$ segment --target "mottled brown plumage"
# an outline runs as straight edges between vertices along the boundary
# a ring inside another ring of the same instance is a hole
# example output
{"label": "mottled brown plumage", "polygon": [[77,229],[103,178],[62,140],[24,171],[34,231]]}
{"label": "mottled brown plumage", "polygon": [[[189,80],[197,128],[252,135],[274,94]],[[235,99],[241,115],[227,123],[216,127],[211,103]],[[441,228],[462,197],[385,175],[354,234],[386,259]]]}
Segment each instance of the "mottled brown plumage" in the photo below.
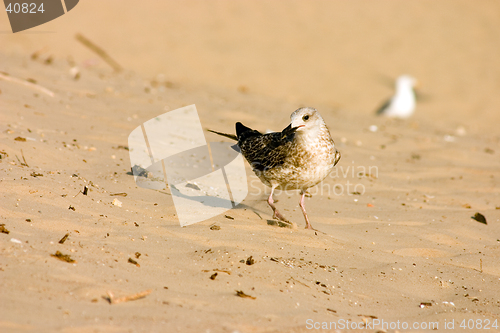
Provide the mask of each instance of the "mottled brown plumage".
{"label": "mottled brown plumage", "polygon": [[301,108],[292,113],[290,125],[281,132],[263,134],[247,127],[238,122],[236,126],[236,136],[215,132],[214,133],[238,140],[238,145],[243,155],[252,167],[255,173],[263,183],[271,188],[271,193],[268,199],[269,204],[273,210],[275,218],[288,222],[279,212],[274,204],[273,193],[276,188],[284,190],[301,190],[301,195],[300,205],[306,221],[306,228],[312,229],[307,216],[304,205],[304,196],[307,189],[321,182],[338,162],[340,158],[340,153],[336,148],[324,121],[319,113],[313,108]]}

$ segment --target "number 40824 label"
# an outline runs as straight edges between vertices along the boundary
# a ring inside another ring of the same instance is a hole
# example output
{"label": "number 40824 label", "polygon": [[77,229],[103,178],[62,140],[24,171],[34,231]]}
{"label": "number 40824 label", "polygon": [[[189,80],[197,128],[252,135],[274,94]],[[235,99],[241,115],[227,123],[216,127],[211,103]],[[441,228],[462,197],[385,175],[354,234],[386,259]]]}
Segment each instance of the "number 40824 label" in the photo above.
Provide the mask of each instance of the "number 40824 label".
{"label": "number 40824 label", "polygon": [[41,3],[38,7],[36,3],[20,3],[16,2],[14,3],[9,3],[6,8],[6,10],[9,14],[14,13],[25,13],[35,14],[38,12],[44,13],[43,3]]}
{"label": "number 40824 label", "polygon": [[488,330],[492,329],[497,330],[499,326],[498,324],[498,320],[497,319],[493,320],[487,319],[475,319],[477,320],[471,319],[465,319],[460,322],[460,328],[464,329],[475,330]]}

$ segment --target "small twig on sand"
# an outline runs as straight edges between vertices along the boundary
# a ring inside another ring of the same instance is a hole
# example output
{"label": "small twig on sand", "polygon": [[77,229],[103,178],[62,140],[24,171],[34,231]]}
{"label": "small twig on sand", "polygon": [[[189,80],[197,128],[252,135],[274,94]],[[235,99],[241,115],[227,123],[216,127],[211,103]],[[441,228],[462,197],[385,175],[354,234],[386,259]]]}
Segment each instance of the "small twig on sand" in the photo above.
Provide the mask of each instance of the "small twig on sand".
{"label": "small twig on sand", "polygon": [[68,233],[66,233],[59,241],[58,243],[60,244],[64,244],[64,243],[68,238],[70,234]]}
{"label": "small twig on sand", "polygon": [[107,63],[117,72],[118,72],[122,71],[122,67],[113,59],[101,48],[85,37],[81,34],[77,33],[75,37],[77,40],[97,54],[99,56]]}
{"label": "small twig on sand", "polygon": [[54,97],[55,96],[54,92],[51,91],[37,84],[21,79],[13,77],[4,72],[0,72],[0,79],[11,82],[21,84],[27,87],[37,90],[46,94],[50,96],[50,97]]}
{"label": "small twig on sand", "polygon": [[244,298],[256,299],[256,297],[249,295],[240,290],[236,290],[236,296]]}
{"label": "small twig on sand", "polygon": [[300,281],[295,279],[292,277],[291,276],[289,280],[291,280],[301,284],[306,287],[310,288],[310,286]]}
{"label": "small twig on sand", "polygon": [[217,269],[213,269],[213,271],[227,273],[225,274],[231,275],[231,272],[226,270]]}
{"label": "small twig on sand", "polygon": [[121,196],[126,197],[127,195],[127,193],[121,192],[119,193],[110,193],[110,196]]}
{"label": "small twig on sand", "polygon": [[77,263],[77,261],[76,261],[69,256],[71,255],[64,254],[57,250],[55,254],[51,254],[51,256],[56,258],[62,261],[64,261],[70,263]]}
{"label": "small twig on sand", "polygon": [[262,220],[263,219],[259,213],[254,210],[251,210]]}
{"label": "small twig on sand", "polygon": [[24,163],[25,166],[29,167],[29,165],[28,165],[24,156],[24,154],[21,148],[21,152]]}
{"label": "small twig on sand", "polygon": [[111,304],[115,304],[124,302],[131,301],[146,297],[148,295],[153,291],[151,289],[143,292],[137,293],[132,295],[126,296],[119,298],[115,298],[112,292],[111,291],[107,291],[107,296],[102,296]]}
{"label": "small twig on sand", "polygon": [[29,165],[27,163],[22,150],[21,151],[22,157],[24,162],[21,162],[21,161],[17,155],[15,155],[17,160],[18,160],[19,164],[23,166],[29,167]]}

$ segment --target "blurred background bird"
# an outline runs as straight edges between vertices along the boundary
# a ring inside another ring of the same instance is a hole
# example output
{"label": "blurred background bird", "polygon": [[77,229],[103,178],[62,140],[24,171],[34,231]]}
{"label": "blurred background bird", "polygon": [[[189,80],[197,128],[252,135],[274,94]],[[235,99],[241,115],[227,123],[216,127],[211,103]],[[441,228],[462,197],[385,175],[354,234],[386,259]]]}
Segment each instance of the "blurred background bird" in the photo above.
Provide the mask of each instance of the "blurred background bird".
{"label": "blurred background bird", "polygon": [[395,93],[393,96],[380,106],[375,114],[393,118],[400,118],[404,119],[413,115],[416,105],[416,95],[414,90],[417,80],[409,75],[402,75],[397,78],[395,86]]}

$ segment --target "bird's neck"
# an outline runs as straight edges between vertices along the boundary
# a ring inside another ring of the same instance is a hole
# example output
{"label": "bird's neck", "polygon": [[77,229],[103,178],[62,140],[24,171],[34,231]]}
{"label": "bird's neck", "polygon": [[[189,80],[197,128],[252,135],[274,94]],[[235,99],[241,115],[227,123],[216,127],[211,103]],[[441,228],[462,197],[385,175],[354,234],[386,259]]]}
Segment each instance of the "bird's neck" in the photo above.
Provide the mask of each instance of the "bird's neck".
{"label": "bird's neck", "polygon": [[408,95],[412,95],[413,93],[413,88],[410,86],[405,84],[403,85],[402,86],[401,84],[397,86],[396,91],[397,89],[396,93],[399,94],[404,95],[402,94]]}
{"label": "bird's neck", "polygon": [[321,126],[309,129],[305,131],[299,131],[296,133],[296,137],[297,141],[307,145],[308,144],[317,142],[321,140],[329,139],[330,135],[326,125],[322,124]]}

